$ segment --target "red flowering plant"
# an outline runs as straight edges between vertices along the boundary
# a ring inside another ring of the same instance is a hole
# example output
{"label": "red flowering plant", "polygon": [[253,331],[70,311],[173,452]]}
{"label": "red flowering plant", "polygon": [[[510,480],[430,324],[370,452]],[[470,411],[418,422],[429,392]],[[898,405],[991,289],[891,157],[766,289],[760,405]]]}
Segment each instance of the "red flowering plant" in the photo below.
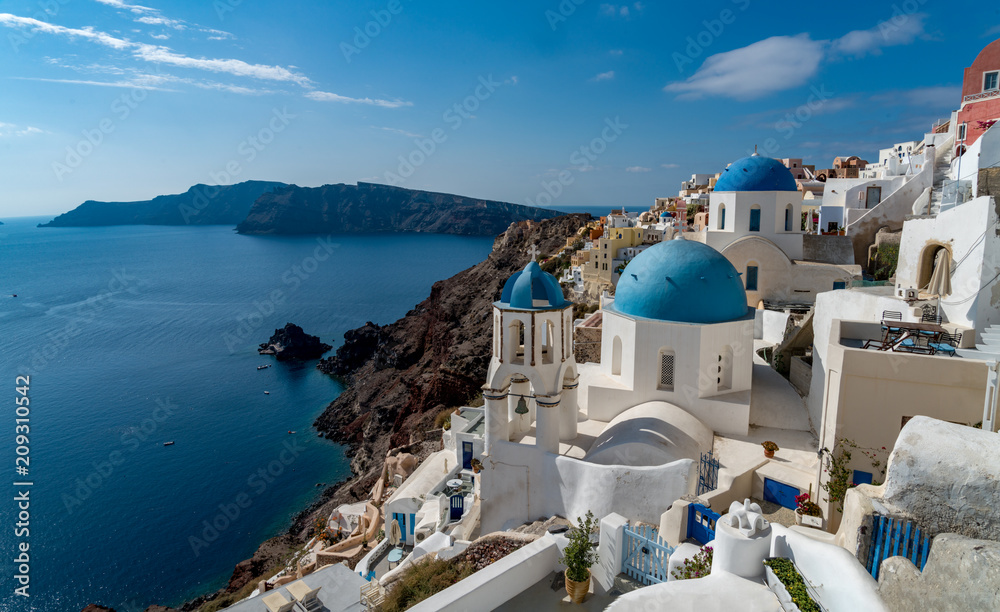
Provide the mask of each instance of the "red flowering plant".
{"label": "red flowering plant", "polygon": [[987,130],[997,122],[996,118],[991,120],[983,121],[978,121],[978,128],[982,130]]}
{"label": "red flowering plant", "polygon": [[713,547],[705,546],[692,557],[683,561],[680,567],[675,568],[672,572],[672,576],[676,579],[691,579],[700,578],[709,575],[711,570],[713,555]]}
{"label": "red flowering plant", "polygon": [[880,449],[859,447],[854,441],[845,439],[838,439],[834,451],[824,448],[820,450],[824,458],[824,472],[827,476],[826,481],[821,483],[821,487],[827,494],[828,501],[838,504],[837,511],[842,512],[847,490],[858,485],[853,480],[853,470],[851,466],[852,451],[857,450],[869,461],[874,471],[871,484],[876,486],[880,485],[885,476],[887,463],[881,456],[889,454],[885,446]]}
{"label": "red flowering plant", "polygon": [[814,502],[810,501],[811,493],[803,493],[803,494],[795,496],[796,506],[797,504],[796,512],[805,516],[822,517],[822,511],[819,505]]}

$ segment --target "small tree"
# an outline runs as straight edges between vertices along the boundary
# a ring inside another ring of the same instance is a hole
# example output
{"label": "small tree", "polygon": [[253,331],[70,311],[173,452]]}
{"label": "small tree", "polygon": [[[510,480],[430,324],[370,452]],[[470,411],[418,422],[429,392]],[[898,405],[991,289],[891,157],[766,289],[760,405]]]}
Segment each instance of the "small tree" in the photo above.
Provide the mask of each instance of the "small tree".
{"label": "small tree", "polygon": [[599,528],[599,522],[589,510],[576,527],[570,530],[568,534],[569,543],[564,550],[560,562],[567,566],[566,575],[572,582],[582,582],[588,579],[588,569],[598,561],[598,554],[591,540],[591,534],[597,532]]}
{"label": "small tree", "polygon": [[872,484],[878,486],[885,476],[887,462],[881,459],[880,455],[887,452],[886,448],[879,449],[859,447],[853,440],[843,439],[837,439],[834,451],[825,448],[821,449],[821,453],[824,457],[824,471],[828,476],[828,481],[821,483],[821,487],[827,494],[827,498],[829,502],[838,504],[837,510],[842,513],[847,490],[858,485],[853,480],[853,470],[850,466],[853,450],[860,452],[868,459],[876,475],[873,479]]}

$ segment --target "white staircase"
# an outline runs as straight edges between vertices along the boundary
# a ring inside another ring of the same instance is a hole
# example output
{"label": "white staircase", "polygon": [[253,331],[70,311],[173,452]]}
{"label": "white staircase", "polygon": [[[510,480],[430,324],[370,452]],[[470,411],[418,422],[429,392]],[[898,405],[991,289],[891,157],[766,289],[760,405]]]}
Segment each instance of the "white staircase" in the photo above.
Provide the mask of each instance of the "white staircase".
{"label": "white staircase", "polygon": [[[1000,325],[992,325],[983,331],[981,339],[981,343],[977,343],[975,349],[957,349],[957,353],[961,356],[966,358],[986,360],[995,360],[1000,361]],[[966,333],[975,333],[971,331]]]}
{"label": "white staircase", "polygon": [[936,162],[934,169],[934,180],[931,195],[931,208],[930,213],[935,216],[940,212],[943,199],[945,183],[951,180],[948,175],[954,155],[953,151],[950,146],[948,151],[940,160]]}

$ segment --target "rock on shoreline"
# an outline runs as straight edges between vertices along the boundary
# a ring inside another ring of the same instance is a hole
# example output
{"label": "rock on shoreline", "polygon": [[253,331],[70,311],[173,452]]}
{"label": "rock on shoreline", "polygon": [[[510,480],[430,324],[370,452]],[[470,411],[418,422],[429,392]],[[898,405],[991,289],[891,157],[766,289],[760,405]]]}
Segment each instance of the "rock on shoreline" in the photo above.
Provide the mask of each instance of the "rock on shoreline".
{"label": "rock on shoreline", "polygon": [[317,359],[333,347],[322,342],[319,337],[306,334],[301,327],[287,322],[284,328],[275,330],[268,342],[260,344],[258,350],[259,354],[274,355],[279,361],[290,360],[306,360]]}

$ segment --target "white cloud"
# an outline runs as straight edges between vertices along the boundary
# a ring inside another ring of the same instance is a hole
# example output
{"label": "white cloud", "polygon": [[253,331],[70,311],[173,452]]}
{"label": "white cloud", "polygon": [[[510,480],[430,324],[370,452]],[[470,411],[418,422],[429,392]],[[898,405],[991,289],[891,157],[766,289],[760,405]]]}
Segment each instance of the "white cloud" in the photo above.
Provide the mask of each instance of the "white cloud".
{"label": "white cloud", "polygon": [[924,34],[924,25],[927,15],[920,13],[904,16],[879,23],[877,27],[867,30],[860,30],[852,31],[840,38],[833,41],[831,51],[835,54],[862,57],[869,54],[880,54],[883,47],[911,44],[918,37]]}
{"label": "white cloud", "polygon": [[996,25],[989,29],[984,33],[984,36],[994,36],[992,35],[1000,34],[1000,25]]}
{"label": "white cloud", "polygon": [[406,137],[413,138],[419,138],[424,137],[420,134],[414,133],[404,130],[396,128],[377,126],[371,126],[373,128],[401,135]]}
{"label": "white cloud", "polygon": [[919,13],[886,21],[871,29],[852,31],[834,40],[812,40],[808,34],[793,36],[774,36],[741,48],[713,55],[707,58],[695,74],[686,80],[670,83],[663,90],[677,94],[679,99],[698,99],[708,96],[720,96],[744,100],[759,98],[769,94],[799,87],[816,75],[822,62],[845,57],[861,58],[867,55],[878,55],[884,47],[912,44],[917,38],[926,36],[924,28],[927,15]]}
{"label": "white cloud", "polygon": [[7,137],[16,137],[29,136],[35,134],[42,134],[46,133],[45,131],[33,126],[27,126],[21,127],[15,124],[0,122],[0,138]]}
{"label": "white cloud", "polygon": [[51,24],[30,18],[20,17],[6,13],[0,13],[0,24],[50,34],[84,39],[115,50],[130,51],[135,58],[150,62],[266,80],[295,83],[304,86],[309,86],[311,82],[308,78],[283,67],[248,63],[238,59],[216,59],[194,58],[175,53],[168,47],[135,42],[115,37],[88,27],[77,29]]}
{"label": "white cloud", "polygon": [[137,14],[152,13],[158,13],[159,11],[152,8],[139,5],[130,5],[120,0],[94,0],[97,2],[111,7],[130,11]]}
{"label": "white cloud", "polygon": [[931,86],[899,91],[889,91],[878,94],[872,96],[871,101],[878,103],[883,103],[896,105],[900,104],[923,107],[932,110],[956,108],[961,104],[961,86]]}
{"label": "white cloud", "polygon": [[708,58],[695,74],[686,80],[666,85],[665,91],[678,93],[682,99],[698,99],[708,95],[732,97],[741,100],[758,98],[773,92],[794,88],[804,84],[816,73],[823,56],[824,42],[811,40],[807,34],[792,37],[777,36],[762,40],[743,48],[717,54]]}
{"label": "white cloud", "polygon": [[170,19],[160,16],[144,16],[136,19],[136,22],[151,25],[160,25],[178,30],[182,30],[186,29],[185,24],[178,20]]}
{"label": "white cloud", "polygon": [[660,166],[666,169],[673,169],[678,168],[681,166],[679,164],[673,163],[665,163]]}
{"label": "white cloud", "polygon": [[600,82],[598,81],[612,80],[616,76],[614,70],[598,74],[591,79],[591,81],[595,81]]}
{"label": "white cloud", "polygon": [[651,168],[639,166],[634,166],[630,167],[627,167],[625,170],[630,173],[643,173],[650,172]]}
{"label": "white cloud", "polygon": [[609,51],[609,54],[614,57],[620,57],[623,55],[624,51],[620,49],[613,49]]}
{"label": "white cloud", "polygon": [[[113,8],[131,12],[134,16],[134,22],[148,25],[161,26],[178,30],[193,29],[200,32],[211,34],[207,40],[224,40],[235,37],[230,33],[210,28],[204,28],[195,24],[190,24],[182,19],[173,19],[165,17],[160,10],[145,6],[128,4],[121,0],[94,0],[97,2]],[[164,34],[152,35],[154,38],[163,39]]]}
{"label": "white cloud", "polygon": [[352,103],[376,106],[386,108],[396,108],[412,106],[412,102],[397,100],[389,100],[366,98],[354,98],[328,92],[318,91],[310,91],[304,95],[310,99],[318,101],[326,101],[342,103]]}
{"label": "white cloud", "polygon": [[645,5],[641,2],[636,2],[631,5],[630,11],[630,5],[626,4],[619,5],[615,4],[601,4],[600,9],[603,14],[610,16],[618,16],[624,18],[628,18],[631,14],[631,10],[636,11],[634,12],[640,13],[645,9]]}
{"label": "white cloud", "polygon": [[170,38],[171,37],[167,34],[150,34],[150,37],[159,40],[166,40]]}

